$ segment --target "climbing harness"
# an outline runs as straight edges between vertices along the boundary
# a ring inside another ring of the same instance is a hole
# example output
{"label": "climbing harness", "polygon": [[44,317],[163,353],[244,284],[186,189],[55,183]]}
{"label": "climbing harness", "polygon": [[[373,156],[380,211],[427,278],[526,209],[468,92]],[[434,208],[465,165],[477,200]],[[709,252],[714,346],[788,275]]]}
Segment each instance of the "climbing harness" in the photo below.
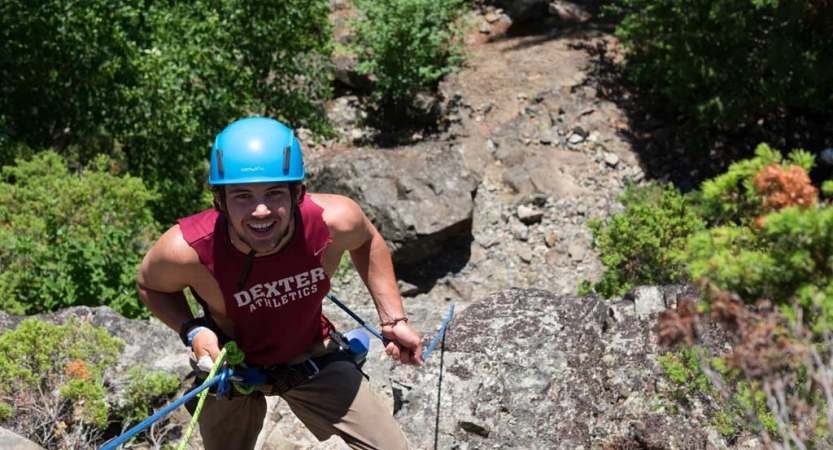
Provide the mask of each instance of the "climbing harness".
{"label": "climbing harness", "polygon": [[[253,392],[255,385],[273,385],[273,394],[282,394],[318,374],[323,367],[332,362],[352,359],[359,369],[364,362],[370,346],[369,336],[359,328],[342,335],[331,333],[331,337],[347,352],[333,352],[318,358],[311,358],[301,363],[293,365],[281,364],[267,368],[249,367],[244,363],[244,355],[233,341],[226,343],[204,382],[198,387],[185,394],[180,398],[104,445],[98,450],[113,450],[170,412],[199,395],[199,400],[189,425],[178,448],[180,450],[184,449],[195,427],[203,405],[211,387],[216,385],[216,395],[218,399],[225,395],[247,395]],[[352,311],[329,292],[326,296],[376,337],[386,344],[390,342],[375,329]],[[423,354],[423,362],[427,360],[437,344],[443,336],[453,315],[453,304],[437,335]]]}

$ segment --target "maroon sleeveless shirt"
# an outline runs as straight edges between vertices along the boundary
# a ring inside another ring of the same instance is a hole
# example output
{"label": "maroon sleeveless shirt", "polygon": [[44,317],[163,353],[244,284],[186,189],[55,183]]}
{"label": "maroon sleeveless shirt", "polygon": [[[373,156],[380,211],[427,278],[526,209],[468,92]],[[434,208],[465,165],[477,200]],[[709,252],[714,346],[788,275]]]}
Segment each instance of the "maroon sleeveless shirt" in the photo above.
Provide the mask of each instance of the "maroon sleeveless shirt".
{"label": "maroon sleeveless shirt", "polygon": [[[243,289],[237,287],[247,256],[234,248],[228,237],[228,224],[225,216],[212,209],[178,220],[183,237],[199,255],[200,260],[214,276],[222,290],[227,316],[234,325],[234,340],[243,352],[248,363],[263,366],[289,362],[314,343],[326,337],[331,325],[322,313],[322,300],[329,291],[330,283],[321,264],[325,248],[333,240],[323,219],[323,210],[306,195],[295,216],[296,222],[294,234],[288,245],[277,254],[261,257],[255,257]],[[195,297],[205,308],[205,302],[194,292]]]}

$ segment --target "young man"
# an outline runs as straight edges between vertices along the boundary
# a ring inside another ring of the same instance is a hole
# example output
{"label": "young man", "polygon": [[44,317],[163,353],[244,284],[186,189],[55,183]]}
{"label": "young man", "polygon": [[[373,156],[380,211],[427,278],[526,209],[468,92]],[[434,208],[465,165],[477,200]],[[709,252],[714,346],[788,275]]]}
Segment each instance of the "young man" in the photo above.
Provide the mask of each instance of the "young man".
{"label": "young man", "polygon": [[[237,394],[218,400],[206,401],[198,420],[206,449],[253,449],[267,409],[264,395],[280,395],[315,436],[322,441],[335,434],[341,436],[352,448],[403,449],[408,447],[395,419],[375,400],[368,383],[352,359],[331,339],[333,327],[322,314],[322,303],[343,253],[348,251],[377,308],[382,335],[387,339],[386,352],[394,359],[406,364],[422,365],[420,337],[407,322],[386,243],[357,204],[344,196],[325,194],[306,194],[303,182],[305,175],[300,146],[291,129],[276,120],[259,117],[236,120],[218,135],[211,153],[209,183],[215,195],[215,208],[181,219],[154,244],[141,263],[137,283],[143,303],[165,324],[179,333],[184,343],[192,348],[194,360],[202,370],[210,369],[225,342],[234,340],[245,355],[246,365],[261,368],[264,381],[250,395]],[[189,287],[204,310],[204,316],[194,320],[183,293]]]}

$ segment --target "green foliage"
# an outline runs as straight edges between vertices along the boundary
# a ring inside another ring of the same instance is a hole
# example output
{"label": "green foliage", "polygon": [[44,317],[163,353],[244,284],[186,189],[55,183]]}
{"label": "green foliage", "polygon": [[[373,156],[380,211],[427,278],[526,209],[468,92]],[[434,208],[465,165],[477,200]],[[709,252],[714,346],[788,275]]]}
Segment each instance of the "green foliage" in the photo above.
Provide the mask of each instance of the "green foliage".
{"label": "green foliage", "polygon": [[78,417],[82,422],[94,424],[98,429],[103,429],[107,426],[108,408],[104,400],[104,395],[105,391],[102,385],[94,383],[90,380],[79,378],[71,378],[59,388],[59,395],[74,404],[85,406]]}
{"label": "green foliage", "polygon": [[[707,359],[703,347],[683,347],[676,351],[666,353],[657,358],[670,382],[669,391],[660,395],[659,406],[668,408],[673,411],[677,411],[681,408],[690,408],[692,399],[697,398],[709,404],[712,410],[710,423],[723,435],[728,437],[736,435],[741,431],[757,432],[760,426],[770,433],[778,432],[777,422],[768,407],[766,395],[760,388],[759,384],[745,383],[740,373],[726,368],[726,361],[722,358]],[[704,369],[706,366],[710,371],[722,374],[724,383],[728,380],[741,386],[731,399],[722,398],[719,388],[712,384],[712,380]],[[738,419],[744,416],[746,411],[754,411],[757,423],[744,422]],[[673,401],[661,400],[667,396]]]}
{"label": "green foliage", "polygon": [[326,55],[330,53],[331,37],[327,1],[321,0],[269,1],[208,0],[195,2],[155,3],[147,10],[147,20],[152,31],[136,63],[137,83],[129,87],[130,108],[117,126],[120,140],[127,149],[128,163],[132,172],[149,181],[164,196],[153,206],[161,222],[168,223],[197,209],[207,176],[204,161],[215,136],[231,121],[249,115],[266,115],[282,119],[293,127],[307,126],[323,131],[325,127],[321,105],[330,95],[331,70]]}
{"label": "green foliage", "polygon": [[121,421],[123,426],[145,419],[155,412],[154,408],[179,389],[179,379],[174,375],[148,372],[143,366],[137,366],[130,370],[124,393],[118,398],[106,392],[104,376],[105,370],[112,366],[124,348],[124,342],[108,334],[102,326],[97,328],[73,318],[63,325],[57,325],[30,318],[20,323],[16,329],[7,331],[0,337],[0,424],[48,448],[99,448],[104,431],[110,427],[113,421]]}
{"label": "green foliage", "polygon": [[[605,298],[620,296],[632,287],[641,284],[664,284],[686,280],[682,265],[677,258],[677,254],[685,249],[686,241],[689,236],[704,228],[704,224],[690,200],[671,185],[663,189],[655,184],[642,188],[630,187],[627,193],[620,199],[627,208],[624,214],[611,216],[607,221],[598,220],[587,222],[595,238],[594,244],[605,267],[600,280],[592,288]],[[585,291],[590,283],[584,283]]]}
{"label": "green foliage", "polygon": [[337,269],[333,276],[334,279],[342,279],[346,277],[349,272],[353,270],[353,266],[352,261],[348,252],[342,253],[342,255]]}
{"label": "green foliage", "polygon": [[153,206],[157,219],[166,224],[197,209],[206,177],[205,158],[215,135],[234,119],[255,114],[280,117],[295,127],[306,126],[326,132],[321,105],[329,96],[331,35],[327,1],[213,0],[154,2],[131,0],[116,2],[97,0],[75,3],[58,0],[12,1],[0,5],[0,57],[5,65],[0,77],[0,163],[9,164],[12,158],[26,156],[24,143],[33,148],[54,148],[84,166],[98,153],[106,153],[123,162],[126,169],[160,193]]}
{"label": "green foliage", "polygon": [[[761,388],[760,384],[756,382],[752,383],[747,383],[739,382],[739,389],[733,395],[734,404],[733,405],[736,409],[734,412],[735,416],[742,415],[742,411],[749,411],[753,413],[761,427],[768,433],[778,433],[778,427],[777,421],[768,407],[766,394]],[[744,429],[751,431],[757,431],[756,425],[752,424],[745,424]]]}
{"label": "green foliage", "polygon": [[140,303],[135,290],[135,276],[138,264],[158,229],[147,204],[156,196],[147,190],[140,179],[126,175],[119,176],[113,162],[101,155],[81,173],[70,172],[59,155],[48,150],[29,161],[19,160],[17,166],[7,166],[2,169],[0,183],[0,309],[16,314],[29,314],[52,311],[70,306],[85,305],[90,306],[107,305],[129,318],[145,316],[148,312]]}
{"label": "green foliage", "polygon": [[774,164],[786,167],[791,164],[799,166],[809,173],[815,164],[813,155],[802,150],[796,150],[790,153],[786,161],[779,151],[771,148],[766,144],[761,144],[756,147],[754,157],[736,162],[730,165],[727,172],[709,180],[704,181],[700,189],[701,193],[700,201],[705,215],[710,224],[720,225],[728,223],[734,225],[750,225],[756,218],[762,214],[762,205],[763,197],[757,194],[753,186],[753,177],[765,167]]}
{"label": "green foliage", "polygon": [[126,0],[116,3],[104,0],[85,1],[83,5],[59,0],[11,0],[0,3],[0,58],[3,62],[3,69],[0,73],[0,83],[3,93],[0,100],[0,165],[10,164],[14,157],[27,156],[17,151],[8,151],[14,142],[22,142],[33,148],[56,146],[65,147],[70,139],[76,142],[85,142],[101,134],[100,126],[120,115],[125,106],[126,96],[123,86],[136,82],[133,62],[142,44],[135,39],[144,29],[141,10],[145,2],[138,0]]}
{"label": "green foliage", "polygon": [[677,109],[703,126],[728,129],[751,122],[755,118],[790,110],[830,113],[833,102],[833,79],[827,75],[833,71],[833,3],[821,0],[617,0],[609,11],[624,16],[616,32],[629,52],[627,58],[628,71],[635,81],[669,100]]}
{"label": "green foliage", "polygon": [[6,420],[12,417],[14,413],[14,411],[13,407],[5,403],[0,403],[0,421]]}
{"label": "green foliage", "polygon": [[[102,374],[105,368],[114,363],[117,356],[124,346],[123,342],[108,335],[104,328],[96,328],[88,323],[79,323],[75,318],[64,325],[54,325],[33,319],[23,320],[15,330],[6,331],[0,338],[0,395],[11,402],[10,408],[15,412],[3,425],[29,436],[38,432],[34,424],[46,419],[58,419],[77,427],[92,426],[103,430],[107,425],[107,407],[104,401]],[[62,417],[39,417],[38,414],[47,414],[49,410],[43,406],[52,406]],[[37,440],[42,443],[56,437],[47,432]],[[33,403],[38,404],[41,408],[23,407]],[[59,396],[51,395],[57,388]]]}
{"label": "green foliage", "polygon": [[129,370],[129,383],[127,387],[127,397],[125,401],[125,410],[118,414],[126,419],[137,422],[144,420],[154,414],[153,405],[159,402],[159,399],[168,397],[176,393],[180,386],[179,378],[175,375],[158,372],[149,373],[145,368],[140,366]]}
{"label": "green foliage", "polygon": [[667,352],[663,355],[658,357],[657,359],[663,367],[669,379],[677,389],[674,393],[674,398],[683,398],[690,393],[702,391],[707,391],[710,387],[708,379],[702,371],[700,364],[700,356],[695,349],[684,349],[678,352]]}
{"label": "green foliage", "polygon": [[813,166],[813,157],[802,151],[792,151],[786,160],[776,151],[763,144],[756,149],[756,157],[733,164],[726,173],[704,183],[702,200],[710,223],[722,224],[696,233],[689,242],[689,250],[685,257],[687,269],[694,279],[706,277],[720,289],[737,293],[750,302],[764,298],[785,306],[793,295],[797,296],[801,305],[812,309],[821,308],[825,313],[820,318],[833,314],[833,307],[821,300],[829,295],[833,258],[833,209],[814,206],[793,206],[770,212],[762,208],[765,198],[756,192],[752,180],[764,167],[775,164],[785,169],[790,165],[796,165],[808,172]]}
{"label": "green foliage", "polygon": [[[703,183],[701,192],[695,193],[701,206],[706,227],[690,236],[679,258],[693,280],[709,280],[708,286],[688,323],[703,323],[707,312],[726,327],[726,336],[733,341],[732,350],[721,359],[701,363],[713,386],[720,386],[720,391],[698,388],[689,366],[665,364],[670,379],[692,384],[692,391],[682,391],[686,396],[706,394],[716,406],[716,425],[724,434],[750,431],[769,439],[774,437],[790,447],[830,448],[831,424],[827,421],[830,399],[827,393],[818,387],[830,384],[830,350],[833,346],[833,211],[828,203],[820,199],[807,174],[814,164],[813,156],[799,150],[787,156],[762,144],[753,158],[733,164],[726,173]],[[664,336],[681,325],[683,313],[677,311],[663,316],[660,334]],[[694,340],[697,334],[693,328],[685,339]]]}
{"label": "green foliage", "polygon": [[434,90],[442,77],[461,68],[463,60],[461,16],[467,5],[465,0],[354,0],[354,4],[364,17],[351,22],[355,30],[350,48],[359,59],[358,72],[375,76],[375,98],[383,103],[408,105],[420,90]]}

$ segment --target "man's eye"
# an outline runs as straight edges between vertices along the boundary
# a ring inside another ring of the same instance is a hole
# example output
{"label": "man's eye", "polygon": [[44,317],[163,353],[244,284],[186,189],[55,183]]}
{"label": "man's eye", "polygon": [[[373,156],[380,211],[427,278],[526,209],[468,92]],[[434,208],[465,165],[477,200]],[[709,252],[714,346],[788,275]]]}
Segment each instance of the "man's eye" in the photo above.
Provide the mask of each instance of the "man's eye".
{"label": "man's eye", "polygon": [[276,197],[280,196],[284,194],[283,191],[270,191],[266,194],[272,197]]}

